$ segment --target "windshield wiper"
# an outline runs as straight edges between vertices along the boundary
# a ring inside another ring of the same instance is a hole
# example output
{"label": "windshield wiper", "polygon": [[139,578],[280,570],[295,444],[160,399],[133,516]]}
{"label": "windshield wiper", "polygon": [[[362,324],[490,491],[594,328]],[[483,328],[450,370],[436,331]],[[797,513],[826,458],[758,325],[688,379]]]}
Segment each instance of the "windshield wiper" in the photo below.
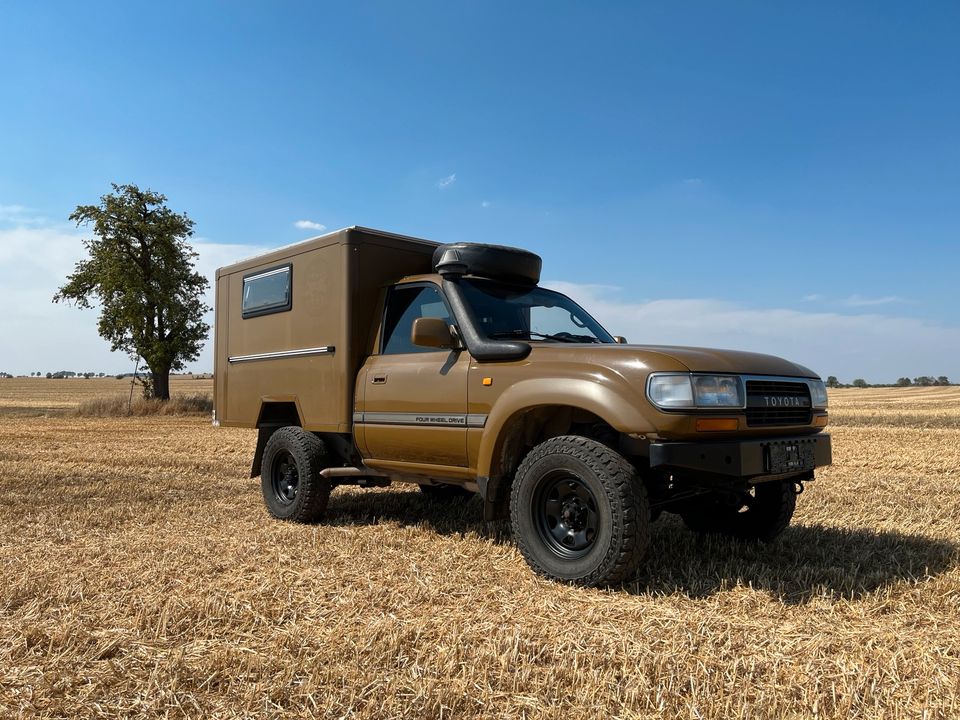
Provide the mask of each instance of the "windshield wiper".
{"label": "windshield wiper", "polygon": [[557,342],[580,343],[584,342],[593,343],[599,342],[595,337],[583,335],[575,335],[567,333],[556,335],[518,329],[516,330],[494,332],[489,335],[492,339],[502,338],[543,339]]}

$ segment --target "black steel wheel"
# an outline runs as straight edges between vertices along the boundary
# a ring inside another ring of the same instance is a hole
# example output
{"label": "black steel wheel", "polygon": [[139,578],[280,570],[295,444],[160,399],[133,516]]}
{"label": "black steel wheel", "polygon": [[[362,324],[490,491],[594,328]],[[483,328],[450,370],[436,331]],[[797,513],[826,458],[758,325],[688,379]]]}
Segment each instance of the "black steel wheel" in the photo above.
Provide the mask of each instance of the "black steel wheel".
{"label": "black steel wheel", "polygon": [[762,482],[743,492],[733,493],[713,493],[690,501],[680,514],[686,526],[697,533],[720,534],[747,540],[772,541],[788,527],[796,506],[793,480]]}
{"label": "black steel wheel", "polygon": [[559,468],[541,477],[534,492],[532,509],[536,527],[542,541],[560,556],[572,558],[581,557],[589,552],[597,538],[600,519],[597,500],[587,483],[577,476]]}
{"label": "black steel wheel", "polygon": [[327,454],[322,441],[314,435],[298,427],[289,426],[280,428],[273,433],[265,446],[262,465],[261,490],[268,510],[275,518],[308,523],[319,518],[326,508],[332,486],[330,482],[318,473],[328,465]]}
{"label": "black steel wheel", "polygon": [[634,467],[615,451],[594,440],[577,436],[562,436],[547,440],[531,449],[518,468],[511,491],[511,520],[514,537],[521,554],[534,571],[550,578],[590,586],[610,585],[631,579],[640,567],[649,545],[650,511],[645,488]]}
{"label": "black steel wheel", "polygon": [[287,449],[279,451],[273,461],[270,474],[272,487],[275,499],[283,505],[290,505],[295,501],[297,488],[299,484],[299,474],[294,457]]}

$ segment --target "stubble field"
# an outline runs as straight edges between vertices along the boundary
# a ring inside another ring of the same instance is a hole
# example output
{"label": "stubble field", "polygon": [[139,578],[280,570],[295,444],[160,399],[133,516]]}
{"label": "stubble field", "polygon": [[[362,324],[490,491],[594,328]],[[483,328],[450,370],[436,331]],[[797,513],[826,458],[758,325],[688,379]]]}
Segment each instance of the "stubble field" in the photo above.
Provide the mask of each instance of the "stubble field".
{"label": "stubble field", "polygon": [[[326,522],[305,527],[273,521],[262,508],[257,481],[247,478],[254,432],[212,428],[207,417],[86,418],[70,414],[81,398],[129,391],[121,380],[0,380],[0,717],[192,717],[504,718],[673,717],[691,718],[856,717],[953,718],[960,712],[960,388],[844,390],[831,395],[835,462],[800,496],[793,526],[771,547],[693,536],[671,515],[656,523],[650,562],[639,580],[618,590],[584,590],[540,580],[530,573],[502,525],[483,527],[478,500],[442,506],[403,486],[371,491],[336,489]],[[210,391],[210,381],[178,380],[174,393]]]}

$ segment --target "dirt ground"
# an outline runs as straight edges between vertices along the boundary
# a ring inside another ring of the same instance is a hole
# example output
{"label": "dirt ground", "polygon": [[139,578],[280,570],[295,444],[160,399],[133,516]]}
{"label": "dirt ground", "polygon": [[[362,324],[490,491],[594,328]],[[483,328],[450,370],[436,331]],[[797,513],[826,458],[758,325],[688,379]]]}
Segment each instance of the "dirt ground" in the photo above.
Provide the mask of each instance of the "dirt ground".
{"label": "dirt ground", "polygon": [[[671,514],[656,522],[650,560],[642,576],[622,589],[586,590],[540,580],[528,570],[503,525],[483,526],[478,499],[440,504],[403,485],[379,490],[337,489],[323,523],[305,527],[271,520],[262,507],[258,481],[247,478],[255,437],[253,431],[213,428],[206,417],[84,418],[69,413],[84,398],[129,392],[129,382],[110,380],[0,379],[0,717],[622,718],[635,717],[719,718],[848,717],[956,718],[960,709],[960,388],[841,390],[831,395],[835,463],[800,495],[794,524],[769,547],[693,535]],[[210,380],[175,380],[174,393],[210,391]]]}

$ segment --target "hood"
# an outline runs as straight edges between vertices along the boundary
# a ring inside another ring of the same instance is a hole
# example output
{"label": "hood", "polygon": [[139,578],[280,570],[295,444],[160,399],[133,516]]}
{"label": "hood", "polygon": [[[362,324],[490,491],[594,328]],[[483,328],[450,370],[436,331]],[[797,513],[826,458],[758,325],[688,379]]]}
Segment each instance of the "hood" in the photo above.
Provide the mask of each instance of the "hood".
{"label": "hood", "polygon": [[545,352],[562,355],[571,360],[594,362],[612,367],[637,363],[651,371],[688,369],[693,372],[699,372],[817,378],[817,374],[803,366],[775,356],[741,351],[695,347],[605,344],[560,344],[534,343],[535,351],[540,354]]}
{"label": "hood", "polygon": [[791,376],[817,378],[818,375],[806,367],[776,356],[743,351],[679,346],[632,346],[648,351],[655,352],[672,357],[694,372],[707,372]]}

